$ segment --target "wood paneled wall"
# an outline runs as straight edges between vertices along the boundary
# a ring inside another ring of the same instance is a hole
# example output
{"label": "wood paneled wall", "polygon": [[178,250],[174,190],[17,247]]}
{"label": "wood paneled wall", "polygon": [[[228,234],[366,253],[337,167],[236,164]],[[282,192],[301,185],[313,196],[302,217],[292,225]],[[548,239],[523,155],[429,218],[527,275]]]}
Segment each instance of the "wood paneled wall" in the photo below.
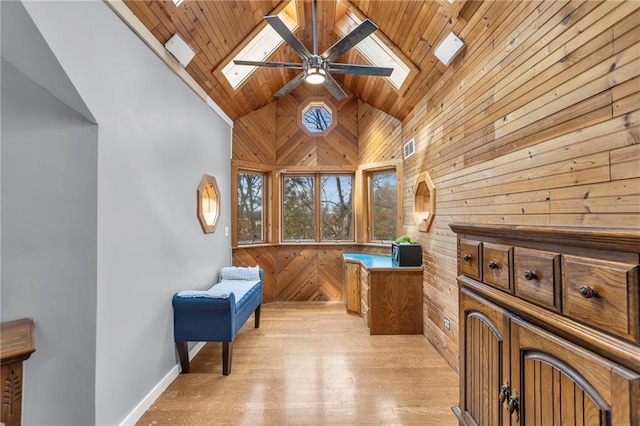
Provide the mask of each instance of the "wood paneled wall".
{"label": "wood paneled wall", "polygon": [[358,165],[377,163],[402,158],[402,146],[401,142],[402,130],[402,123],[395,118],[361,101],[360,100],[358,110],[358,122],[359,138],[358,145],[359,149],[358,154]]}
{"label": "wood paneled wall", "polygon": [[258,265],[264,269],[263,296],[264,302],[287,301],[338,301],[343,300],[343,267],[342,252],[365,252],[377,254],[390,254],[390,248],[379,246],[345,245],[322,245],[290,244],[286,245],[241,246],[233,249],[233,265],[240,266],[253,266]]}
{"label": "wood paneled wall", "polygon": [[[279,170],[286,169],[291,171],[342,170],[355,170],[363,161],[368,163],[398,158],[400,150],[401,125],[400,121],[352,97],[340,102],[335,101],[324,89],[311,89],[304,85],[291,94],[245,116],[235,122],[233,133],[233,162],[241,167]],[[245,245],[233,249],[233,265],[248,266],[260,265],[264,270],[264,301],[328,301],[343,300],[343,270],[342,253],[346,251],[353,252],[365,250],[370,253],[388,253],[390,248],[385,246],[284,244],[280,245]],[[312,136],[301,128],[299,122],[300,108],[310,99],[321,99],[336,108],[338,124],[325,136]],[[276,197],[271,200],[274,211],[279,208]]]}
{"label": "wood paneled wall", "polygon": [[[415,137],[417,154],[404,163],[404,182],[407,189],[413,185],[416,174],[428,170],[436,186],[436,217],[431,233],[418,233],[409,214],[413,205],[412,191],[407,190],[404,205],[405,229],[422,244],[425,255],[425,334],[455,369],[458,365],[458,313],[456,275],[456,240],[448,225],[452,222],[473,222],[639,228],[640,222],[640,2],[483,2],[484,14],[477,17],[477,25],[465,27],[466,52],[450,66],[439,83],[403,123],[403,141]],[[451,331],[444,331],[444,316],[451,319]]]}
{"label": "wood paneled wall", "polygon": [[[461,31],[455,25],[452,29],[466,42],[465,52],[454,61],[437,84],[402,123],[364,103],[351,101],[335,106],[345,111],[348,122],[342,123],[335,140],[314,140],[296,130],[293,114],[307,95],[290,96],[239,120],[252,131],[234,131],[234,158],[283,166],[354,165],[401,158],[402,144],[414,136],[417,153],[403,164],[404,201],[403,206],[404,230],[422,244],[425,263],[424,284],[424,334],[456,370],[458,366],[458,312],[456,274],[456,240],[448,225],[454,221],[520,224],[606,226],[640,228],[640,2],[540,1],[535,2],[482,2]],[[333,300],[341,298],[341,252],[354,246],[279,246],[234,248],[234,264],[267,264],[270,269],[265,300]],[[412,220],[413,186],[417,174],[428,171],[436,186],[436,212],[434,224],[428,233],[419,232]],[[451,319],[451,331],[444,331],[444,317]],[[275,123],[275,129],[260,129],[268,123]],[[254,145],[265,144],[264,153]],[[270,147],[276,158],[268,156]],[[260,121],[250,125],[243,121]],[[306,94],[320,96],[321,92]]]}

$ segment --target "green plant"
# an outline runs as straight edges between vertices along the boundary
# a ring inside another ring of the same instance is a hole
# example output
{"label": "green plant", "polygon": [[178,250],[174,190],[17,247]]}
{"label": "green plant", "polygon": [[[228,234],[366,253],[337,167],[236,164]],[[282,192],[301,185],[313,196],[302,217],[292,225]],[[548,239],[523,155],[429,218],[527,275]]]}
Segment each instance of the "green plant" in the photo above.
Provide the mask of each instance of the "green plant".
{"label": "green plant", "polygon": [[396,244],[407,243],[412,244],[416,244],[416,240],[412,239],[411,237],[407,235],[403,235],[403,236],[398,237],[395,241]]}

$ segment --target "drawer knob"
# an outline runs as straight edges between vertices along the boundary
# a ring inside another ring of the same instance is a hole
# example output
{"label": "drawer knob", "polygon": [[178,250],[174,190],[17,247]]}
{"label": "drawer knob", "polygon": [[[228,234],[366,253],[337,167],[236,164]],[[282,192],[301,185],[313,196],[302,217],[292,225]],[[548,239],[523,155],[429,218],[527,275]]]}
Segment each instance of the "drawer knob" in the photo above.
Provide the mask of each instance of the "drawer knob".
{"label": "drawer knob", "polygon": [[499,394],[499,400],[501,404],[504,404],[505,400],[509,400],[510,394],[509,388],[507,384],[505,384],[500,387]]}
{"label": "drawer knob", "polygon": [[533,280],[537,278],[535,272],[530,270],[525,270],[523,275],[526,280]]}
{"label": "drawer knob", "polygon": [[488,263],[488,267],[492,270],[499,269],[499,266],[497,262],[493,261],[489,261]]}
{"label": "drawer knob", "polygon": [[510,396],[508,399],[508,410],[511,415],[516,414],[516,420],[519,420],[519,411],[518,413],[519,404],[518,397],[516,396]]}
{"label": "drawer knob", "polygon": [[588,298],[598,297],[597,289],[593,287],[587,286],[581,286],[579,289],[580,294],[585,298],[590,299]]}
{"label": "drawer knob", "polygon": [[471,255],[469,254],[464,254],[463,256],[463,260],[469,262],[471,259]]}

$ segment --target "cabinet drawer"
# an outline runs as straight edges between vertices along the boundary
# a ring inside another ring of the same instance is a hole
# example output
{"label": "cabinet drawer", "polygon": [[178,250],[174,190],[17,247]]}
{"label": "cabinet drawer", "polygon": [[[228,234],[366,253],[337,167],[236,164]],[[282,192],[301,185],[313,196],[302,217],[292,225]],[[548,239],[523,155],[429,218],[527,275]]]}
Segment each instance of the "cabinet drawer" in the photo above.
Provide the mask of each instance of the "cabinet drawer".
{"label": "cabinet drawer", "polygon": [[520,248],[516,247],[514,253],[514,269],[515,295],[544,307],[560,312],[560,254],[537,250]]}
{"label": "cabinet drawer", "polygon": [[639,301],[638,266],[629,264],[565,255],[563,259],[563,313],[573,318],[637,343],[640,342],[639,319],[640,313]]}
{"label": "cabinet drawer", "polygon": [[361,304],[365,303],[368,307],[369,303],[369,292],[368,288],[366,289],[363,288],[361,291],[360,296]]}
{"label": "cabinet drawer", "polygon": [[366,326],[369,327],[369,308],[364,303],[361,307],[361,315]]}
{"label": "cabinet drawer", "polygon": [[481,258],[481,252],[482,242],[477,241],[461,239],[459,244],[460,250],[459,256],[460,273],[476,279],[481,280],[480,268]]}
{"label": "cabinet drawer", "polygon": [[369,273],[367,269],[365,268],[360,268],[360,283],[361,287],[366,287],[368,290],[369,285],[368,284]]}
{"label": "cabinet drawer", "polygon": [[493,286],[507,291],[511,291],[510,267],[513,247],[504,245],[488,243],[484,243],[482,249],[482,270],[484,282]]}

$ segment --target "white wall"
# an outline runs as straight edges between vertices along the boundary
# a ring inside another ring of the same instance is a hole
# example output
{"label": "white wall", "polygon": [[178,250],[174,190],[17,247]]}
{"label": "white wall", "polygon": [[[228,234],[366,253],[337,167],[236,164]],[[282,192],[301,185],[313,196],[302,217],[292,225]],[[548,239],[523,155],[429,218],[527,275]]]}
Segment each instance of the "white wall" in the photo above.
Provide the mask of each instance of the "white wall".
{"label": "white wall", "polygon": [[[118,424],[136,405],[175,365],[177,360],[173,343],[171,297],[174,292],[188,288],[205,288],[212,284],[219,269],[231,262],[230,240],[223,231],[230,226],[230,150],[231,128],[201,100],[101,1],[57,2],[24,2],[25,8],[99,126],[97,166],[97,283],[95,387],[95,424],[106,425]],[[216,233],[204,235],[196,217],[196,188],[204,172],[216,176],[222,197],[221,217]],[[57,402],[26,400],[28,410],[43,410]],[[60,394],[49,398],[64,398]]]}
{"label": "white wall", "polygon": [[36,351],[25,364],[24,425],[92,424],[94,417],[96,343],[95,339],[97,275],[97,127],[22,74],[3,59],[2,64],[2,229],[2,321],[30,317],[36,321]]}

